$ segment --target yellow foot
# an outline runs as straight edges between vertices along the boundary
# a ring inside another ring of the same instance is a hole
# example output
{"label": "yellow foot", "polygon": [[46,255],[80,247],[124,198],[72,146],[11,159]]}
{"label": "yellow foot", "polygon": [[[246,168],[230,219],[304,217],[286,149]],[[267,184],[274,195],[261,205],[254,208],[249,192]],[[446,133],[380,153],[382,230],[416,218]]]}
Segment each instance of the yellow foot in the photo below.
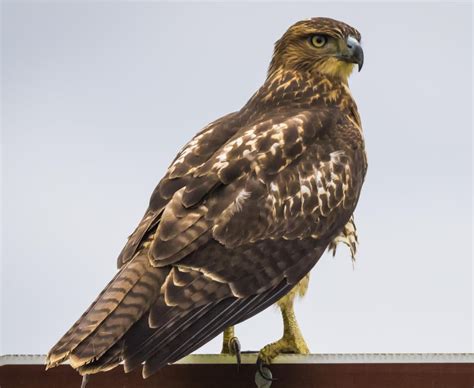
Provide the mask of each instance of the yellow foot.
{"label": "yellow foot", "polygon": [[309,354],[309,349],[302,336],[300,335],[288,335],[290,336],[285,336],[279,340],[268,345],[261,349],[258,356],[259,360],[264,364],[268,365],[280,354],[286,354],[290,353],[295,354]]}

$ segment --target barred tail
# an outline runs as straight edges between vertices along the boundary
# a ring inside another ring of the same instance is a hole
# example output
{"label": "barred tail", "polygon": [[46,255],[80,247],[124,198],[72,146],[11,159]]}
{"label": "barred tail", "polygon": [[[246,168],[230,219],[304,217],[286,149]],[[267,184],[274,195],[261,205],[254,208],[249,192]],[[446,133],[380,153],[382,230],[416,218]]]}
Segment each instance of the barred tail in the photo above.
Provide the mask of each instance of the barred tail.
{"label": "barred tail", "polygon": [[[112,346],[118,342],[131,327],[137,321],[147,312],[159,294],[161,286],[169,269],[152,267],[146,254],[138,254],[135,258],[126,264],[117,274],[82,316],[48,353],[47,362],[47,368],[53,367],[64,361],[69,360],[72,367],[78,369],[101,358]],[[115,353],[115,357],[109,354],[103,359],[103,366],[96,371],[109,369],[118,363],[119,354]]]}

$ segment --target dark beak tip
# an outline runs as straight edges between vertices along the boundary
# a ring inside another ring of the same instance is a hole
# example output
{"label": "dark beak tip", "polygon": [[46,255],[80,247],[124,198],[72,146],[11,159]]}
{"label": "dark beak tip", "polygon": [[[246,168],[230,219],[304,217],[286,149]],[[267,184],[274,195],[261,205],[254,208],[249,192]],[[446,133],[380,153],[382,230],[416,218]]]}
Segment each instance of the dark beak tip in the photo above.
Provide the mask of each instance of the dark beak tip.
{"label": "dark beak tip", "polygon": [[358,65],[358,71],[360,72],[362,69],[364,62],[364,53],[362,47],[359,46],[357,49],[356,54],[356,58]]}
{"label": "dark beak tip", "polygon": [[357,52],[356,58],[358,66],[358,71],[359,73],[362,69],[364,62],[364,56],[362,48],[360,48],[358,54]]}
{"label": "dark beak tip", "polygon": [[349,36],[346,41],[347,47],[349,51],[347,55],[347,61],[349,61],[353,63],[358,65],[358,71],[359,73],[362,69],[364,61],[364,53],[359,41],[355,38],[351,36]]}

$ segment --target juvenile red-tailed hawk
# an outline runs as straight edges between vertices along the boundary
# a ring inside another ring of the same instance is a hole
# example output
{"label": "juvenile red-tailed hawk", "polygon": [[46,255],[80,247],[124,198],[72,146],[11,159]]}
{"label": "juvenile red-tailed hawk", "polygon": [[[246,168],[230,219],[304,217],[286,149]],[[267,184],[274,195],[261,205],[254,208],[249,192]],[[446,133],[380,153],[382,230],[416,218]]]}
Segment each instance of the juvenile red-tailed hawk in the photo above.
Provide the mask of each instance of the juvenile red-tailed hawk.
{"label": "juvenile red-tailed hawk", "polygon": [[53,367],[66,360],[83,375],[111,369],[122,362],[126,372],[143,365],[144,377],[192,352],[231,326],[249,318],[280,300],[285,326],[284,339],[261,350],[260,359],[267,363],[279,353],[286,351],[306,352],[307,348],[294,319],[292,301],[297,292],[303,292],[307,284],[307,275],[326,249],[341,240],[355,246],[355,232],[352,219],[366,173],[367,165],[360,119],[348,86],[348,78],[355,64],[362,68],[363,58],[359,32],[345,23],[326,18],[314,18],[293,24],[277,43],[265,82],[241,110],[228,114],[205,127],[182,149],[152,194],[148,209],[118,258],[119,271],[85,313],[48,353],[48,366]]}

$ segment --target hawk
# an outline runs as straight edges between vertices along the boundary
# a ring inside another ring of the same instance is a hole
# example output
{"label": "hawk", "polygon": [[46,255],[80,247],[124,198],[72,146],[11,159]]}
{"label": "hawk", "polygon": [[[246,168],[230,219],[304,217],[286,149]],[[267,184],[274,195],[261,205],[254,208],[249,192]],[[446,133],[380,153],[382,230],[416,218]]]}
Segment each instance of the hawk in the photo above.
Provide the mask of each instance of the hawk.
{"label": "hawk", "polygon": [[276,43],[265,82],[241,109],[218,119],[205,127],[180,151],[153,192],[145,214],[118,257],[118,272],[84,314],[49,352],[47,359],[48,368],[67,360],[83,375],[109,370],[122,363],[126,372],[141,366],[144,378],[187,355],[224,331],[228,340],[233,326],[253,316],[278,301],[283,313],[285,328],[283,339],[262,349],[259,360],[267,363],[281,351],[308,352],[291,308],[295,295],[305,291],[308,281],[307,275],[327,248],[334,249],[339,240],[355,247],[355,229],[352,216],[360,195],[367,167],[367,162],[360,118],[348,86],[348,78],[356,64],[361,68],[363,63],[360,32],[345,23],[327,18],[313,18],[293,24]]}

